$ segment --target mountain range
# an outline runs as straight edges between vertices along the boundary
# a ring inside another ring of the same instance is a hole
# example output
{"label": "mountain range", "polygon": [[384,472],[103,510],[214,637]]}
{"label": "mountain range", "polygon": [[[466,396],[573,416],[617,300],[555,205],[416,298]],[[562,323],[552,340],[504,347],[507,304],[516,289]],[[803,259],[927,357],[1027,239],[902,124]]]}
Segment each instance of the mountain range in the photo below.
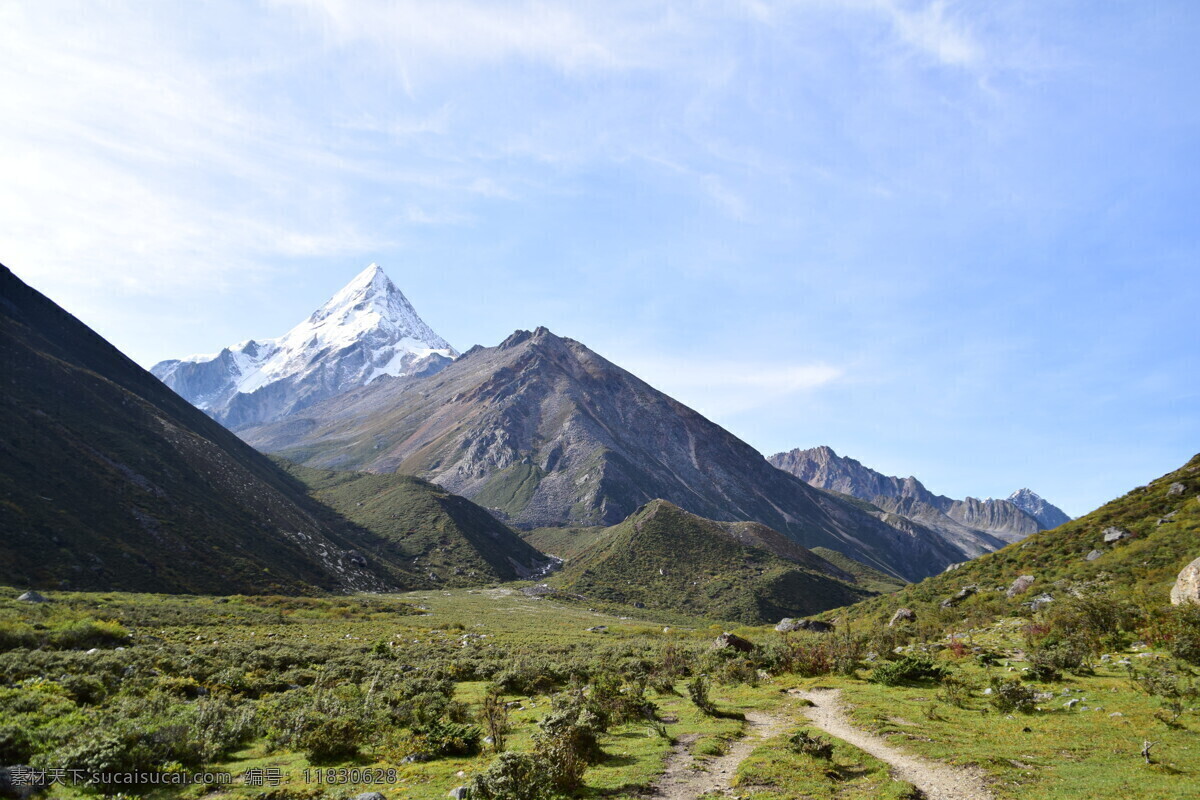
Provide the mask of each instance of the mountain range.
{"label": "mountain range", "polygon": [[920,525],[901,530],[877,518],[876,509],[821,491],[774,467],[750,445],[581,344],[540,329],[515,332],[495,348],[473,347],[438,373],[415,381],[385,377],[312,405],[277,422],[240,429],[239,435],[256,447],[311,467],[418,475],[477,502],[516,527],[616,525],[647,502],[660,498],[713,521],[759,521],[806,547],[826,546],[895,576],[916,580],[969,557],[962,549]]}
{"label": "mountain range", "polygon": [[458,353],[420,318],[408,300],[377,264],[371,264],[315,312],[280,338],[244,341],[211,355],[196,355],[159,362],[150,371],[184,398],[232,430],[277,419],[349,389],[369,383],[380,376],[411,377],[435,373],[456,357]]}
{"label": "mountain range", "polygon": [[973,556],[992,551],[1042,530],[1057,527],[1071,518],[1028,488],[1020,490],[1004,500],[968,498],[960,500],[932,493],[915,477],[902,478],[884,475],[851,458],[840,456],[827,445],[809,449],[798,449],[770,456],[770,463],[813,486],[853,496],[869,502],[887,514],[898,516],[937,531]]}

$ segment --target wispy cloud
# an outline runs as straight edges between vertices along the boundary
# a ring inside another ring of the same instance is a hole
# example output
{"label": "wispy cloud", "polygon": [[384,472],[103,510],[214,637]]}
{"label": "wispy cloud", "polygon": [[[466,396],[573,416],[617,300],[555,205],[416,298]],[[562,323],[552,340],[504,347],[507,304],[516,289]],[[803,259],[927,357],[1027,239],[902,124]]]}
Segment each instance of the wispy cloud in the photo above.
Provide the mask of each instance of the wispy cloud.
{"label": "wispy cloud", "polygon": [[723,417],[765,407],[783,400],[827,387],[846,378],[846,371],[840,367],[824,363],[798,364],[784,364],[760,360],[735,361],[724,358],[706,359],[633,356],[621,360],[621,365],[659,389],[710,416]]}

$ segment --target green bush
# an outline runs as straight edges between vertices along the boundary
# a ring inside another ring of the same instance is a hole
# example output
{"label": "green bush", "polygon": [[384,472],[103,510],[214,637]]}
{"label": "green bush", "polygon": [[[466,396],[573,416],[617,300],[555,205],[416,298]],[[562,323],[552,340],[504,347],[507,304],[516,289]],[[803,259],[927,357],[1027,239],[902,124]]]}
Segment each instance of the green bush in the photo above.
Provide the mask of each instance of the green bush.
{"label": "green bush", "polygon": [[314,763],[328,763],[346,760],[358,756],[361,739],[361,728],[353,719],[341,717],[322,720],[301,734],[299,743],[309,760]]}
{"label": "green bush", "polygon": [[550,800],[558,795],[554,785],[553,769],[545,757],[535,754],[506,752],[500,754],[483,774],[476,776],[469,786],[470,800]]}
{"label": "green bush", "polygon": [[898,661],[892,662],[883,662],[874,668],[868,680],[873,683],[889,686],[926,680],[939,680],[946,676],[949,672],[947,668],[934,663],[932,659],[926,656],[914,655],[908,655]]}
{"label": "green bush", "polygon": [[708,685],[707,681],[703,675],[698,675],[689,682],[687,687],[689,696],[692,702],[700,711],[709,716],[716,716],[716,708],[708,695]]}
{"label": "green bush", "polygon": [[830,741],[818,736],[812,736],[806,731],[800,731],[789,737],[789,748],[794,752],[825,760],[832,759],[834,746]]}
{"label": "green bush", "polygon": [[1035,690],[1017,680],[1000,681],[994,678],[991,683],[992,695],[988,698],[991,705],[1002,713],[1010,713],[1016,711],[1023,713],[1031,713],[1035,710],[1036,696]]}

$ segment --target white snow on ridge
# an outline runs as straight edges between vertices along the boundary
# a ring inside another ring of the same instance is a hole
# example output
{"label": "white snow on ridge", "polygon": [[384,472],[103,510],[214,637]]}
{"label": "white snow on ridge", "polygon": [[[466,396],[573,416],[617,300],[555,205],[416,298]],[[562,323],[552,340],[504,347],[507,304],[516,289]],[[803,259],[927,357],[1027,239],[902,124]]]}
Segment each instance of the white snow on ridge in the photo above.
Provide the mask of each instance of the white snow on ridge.
{"label": "white snow on ridge", "polygon": [[[281,380],[303,381],[308,377],[336,392],[366,384],[383,375],[403,376],[415,368],[425,368],[429,358],[438,355],[451,360],[459,353],[422,321],[409,301],[377,264],[372,263],[310,316],[278,339],[246,340],[214,354],[194,355],[156,365],[152,371],[179,392],[176,374],[181,368],[203,369],[221,385],[205,382],[205,388],[185,393],[190,401],[204,409],[223,406],[238,394],[248,394]],[[214,362],[211,369],[202,366]]]}

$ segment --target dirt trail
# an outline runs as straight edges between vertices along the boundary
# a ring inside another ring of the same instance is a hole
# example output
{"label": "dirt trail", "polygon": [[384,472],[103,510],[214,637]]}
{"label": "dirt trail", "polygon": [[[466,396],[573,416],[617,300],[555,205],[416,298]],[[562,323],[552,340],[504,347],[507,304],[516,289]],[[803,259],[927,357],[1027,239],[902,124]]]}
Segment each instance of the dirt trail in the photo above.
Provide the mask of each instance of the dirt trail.
{"label": "dirt trail", "polygon": [[889,764],[893,777],[913,783],[930,800],[993,800],[993,796],[987,788],[979,773],[966,768],[950,766],[904,752],[894,747],[881,737],[854,727],[841,705],[839,689],[826,689],[794,693],[812,702],[813,706],[803,710],[815,726]]}
{"label": "dirt trail", "polygon": [[747,726],[744,736],[731,744],[725,754],[698,765],[690,752],[690,746],[698,737],[692,734],[680,736],[668,758],[664,774],[655,785],[656,797],[668,800],[694,800],[708,793],[728,793],[738,766],[763,740],[781,733],[788,724],[789,718],[751,711],[746,713]]}

